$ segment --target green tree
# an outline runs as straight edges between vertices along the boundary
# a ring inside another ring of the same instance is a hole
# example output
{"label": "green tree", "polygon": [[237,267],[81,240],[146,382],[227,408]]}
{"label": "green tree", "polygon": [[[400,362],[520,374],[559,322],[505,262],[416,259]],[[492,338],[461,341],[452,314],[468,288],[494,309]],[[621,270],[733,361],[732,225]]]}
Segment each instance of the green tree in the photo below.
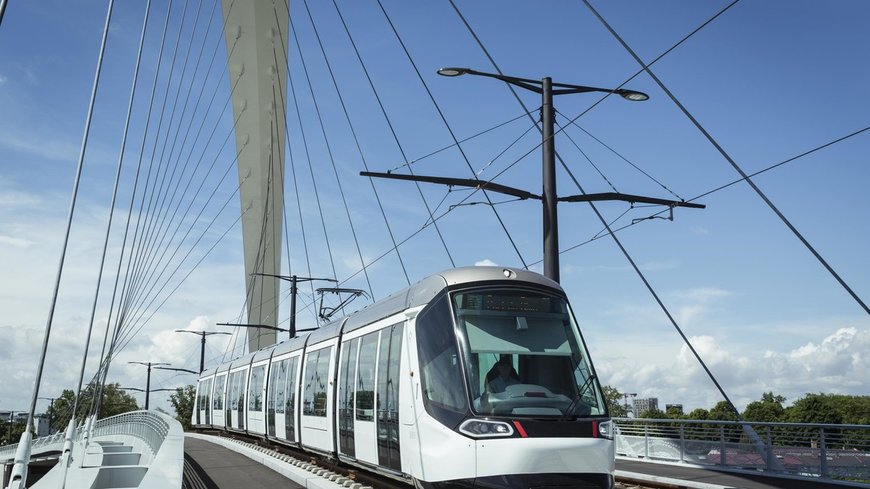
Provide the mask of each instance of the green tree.
{"label": "green tree", "polygon": [[18,443],[22,434],[25,430],[26,423],[22,422],[10,422],[12,421],[0,424],[0,446]]}
{"label": "green tree", "polygon": [[710,412],[703,408],[696,408],[690,412],[687,416],[688,419],[695,420],[706,420],[710,419]]}
{"label": "green tree", "polygon": [[637,418],[660,419],[668,419],[668,415],[664,412],[657,408],[655,409],[650,409],[640,413],[636,415]]}
{"label": "green tree", "polygon": [[709,412],[709,420],[728,421],[734,421],[738,420],[737,414],[730,404],[726,401],[723,400],[718,402]]}
{"label": "green tree", "polygon": [[829,396],[822,394],[808,394],[797,401],[785,411],[785,419],[790,422],[803,423],[838,424],[843,423],[843,416],[835,407],[836,401]]}
{"label": "green tree", "polygon": [[626,407],[623,403],[623,394],[614,387],[605,384],[602,388],[606,403],[611,417],[623,417],[627,416],[627,411]]}
{"label": "green tree", "polygon": [[187,431],[191,429],[191,419],[192,419],[196,390],[193,385],[188,385],[184,387],[176,389],[175,393],[170,395],[170,401],[176,413],[176,418],[181,424],[184,430]]}
{"label": "green tree", "polygon": [[[99,419],[139,409],[135,398],[123,391],[118,383],[112,383],[105,386],[103,390],[103,400],[100,407]],[[51,416],[53,429],[58,431],[65,430],[70,420],[75,400],[75,392],[66,388],[59,398],[55,399],[47,410],[47,415]],[[95,390],[92,384],[83,390],[77,411],[77,422],[81,422],[91,410]]]}
{"label": "green tree", "polygon": [[763,394],[760,400],[749,403],[743,413],[744,419],[748,421],[763,422],[777,422],[782,421],[785,410],[782,404],[786,401],[786,398],[780,395],[776,395],[772,392],[768,392]]}

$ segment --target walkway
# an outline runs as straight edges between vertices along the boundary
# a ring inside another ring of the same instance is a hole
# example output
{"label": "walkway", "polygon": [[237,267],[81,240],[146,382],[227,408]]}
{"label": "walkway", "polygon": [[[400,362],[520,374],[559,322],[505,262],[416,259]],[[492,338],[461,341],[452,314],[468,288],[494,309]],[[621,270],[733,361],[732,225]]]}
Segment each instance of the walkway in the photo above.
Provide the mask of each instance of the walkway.
{"label": "walkway", "polygon": [[[262,464],[252,459],[216,444],[200,439],[185,437],[185,482],[189,481],[188,468],[192,470],[204,483],[200,487],[211,489],[262,489],[279,487],[298,488],[304,487],[296,484],[285,477]],[[192,483],[191,487],[198,487]]]}

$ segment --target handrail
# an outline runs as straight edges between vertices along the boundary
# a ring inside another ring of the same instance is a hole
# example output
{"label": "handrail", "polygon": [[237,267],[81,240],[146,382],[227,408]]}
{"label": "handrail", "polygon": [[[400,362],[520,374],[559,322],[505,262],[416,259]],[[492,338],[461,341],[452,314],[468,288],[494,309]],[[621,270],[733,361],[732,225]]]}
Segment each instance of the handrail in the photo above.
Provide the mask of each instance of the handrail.
{"label": "handrail", "polygon": [[[616,430],[615,443],[618,456],[649,461],[663,461],[705,466],[715,466],[719,469],[763,471],[767,473],[816,478],[827,478],[843,480],[870,480],[870,425],[731,421],[673,419],[615,418]],[[760,437],[761,445],[750,439],[744,429],[748,425]]]}
{"label": "handrail", "polygon": [[[100,436],[123,435],[132,436],[143,440],[153,453],[157,453],[169,430],[169,422],[162,418],[167,415],[153,411],[134,411],[101,419],[96,422],[93,429],[92,439]],[[51,451],[53,447],[59,452],[64,444],[65,433],[61,431],[52,435],[36,438],[32,442],[31,455],[37,455],[42,452]],[[17,449],[18,443],[0,447],[0,461],[13,459]],[[80,441],[83,434],[83,426],[79,426],[76,431],[75,440]]]}

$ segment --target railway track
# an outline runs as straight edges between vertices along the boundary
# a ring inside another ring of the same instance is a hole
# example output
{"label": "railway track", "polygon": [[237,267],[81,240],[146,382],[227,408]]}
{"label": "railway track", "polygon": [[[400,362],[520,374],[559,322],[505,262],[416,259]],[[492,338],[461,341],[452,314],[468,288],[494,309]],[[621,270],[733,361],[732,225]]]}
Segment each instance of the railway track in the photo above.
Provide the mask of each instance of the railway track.
{"label": "railway track", "polygon": [[[289,457],[308,470],[314,472],[320,470],[327,472],[324,476],[335,474],[342,478],[353,482],[345,485],[354,489],[407,489],[411,486],[407,483],[355,468],[334,460],[321,457],[305,451],[266,440],[237,433],[229,433],[217,430],[196,430],[198,433],[232,439],[249,446],[255,446],[272,453],[277,457],[281,455]],[[669,484],[660,484],[618,477],[616,481],[615,489],[678,489],[685,486]],[[184,486],[191,489],[209,486],[206,482],[205,486],[195,484]],[[186,472],[189,467],[185,466]]]}

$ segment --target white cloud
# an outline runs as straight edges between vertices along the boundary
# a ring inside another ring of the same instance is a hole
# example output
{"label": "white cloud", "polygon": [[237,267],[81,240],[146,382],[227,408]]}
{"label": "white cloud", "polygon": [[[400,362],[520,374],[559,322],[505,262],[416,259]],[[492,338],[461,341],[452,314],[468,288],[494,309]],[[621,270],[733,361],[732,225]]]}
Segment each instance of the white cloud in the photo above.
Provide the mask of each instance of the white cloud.
{"label": "white cloud", "polygon": [[498,264],[493,261],[489,259],[485,259],[481,260],[474,263],[474,266],[498,266]]}
{"label": "white cloud", "polygon": [[17,248],[26,248],[34,244],[34,242],[24,239],[16,238],[9,236],[0,235],[0,246],[5,245],[11,246]]}
{"label": "white cloud", "polygon": [[[787,351],[752,351],[739,345],[723,345],[715,337],[707,335],[690,337],[690,342],[734,402],[741,410],[751,401],[759,399],[763,392],[772,391],[793,401],[811,392],[866,394],[870,388],[867,373],[870,369],[870,329],[861,330],[854,327],[843,327],[822,339]],[[624,345],[618,355],[609,354],[607,349],[597,355],[596,365],[603,382],[626,392],[637,392],[642,397],[658,397],[660,403],[682,403],[689,409],[696,407],[709,408],[721,399],[715,387],[686,345],[666,346],[654,342],[638,346]]]}
{"label": "white cloud", "polygon": [[6,76],[2,75],[0,75],[0,84],[6,83],[5,82],[9,79]]}

